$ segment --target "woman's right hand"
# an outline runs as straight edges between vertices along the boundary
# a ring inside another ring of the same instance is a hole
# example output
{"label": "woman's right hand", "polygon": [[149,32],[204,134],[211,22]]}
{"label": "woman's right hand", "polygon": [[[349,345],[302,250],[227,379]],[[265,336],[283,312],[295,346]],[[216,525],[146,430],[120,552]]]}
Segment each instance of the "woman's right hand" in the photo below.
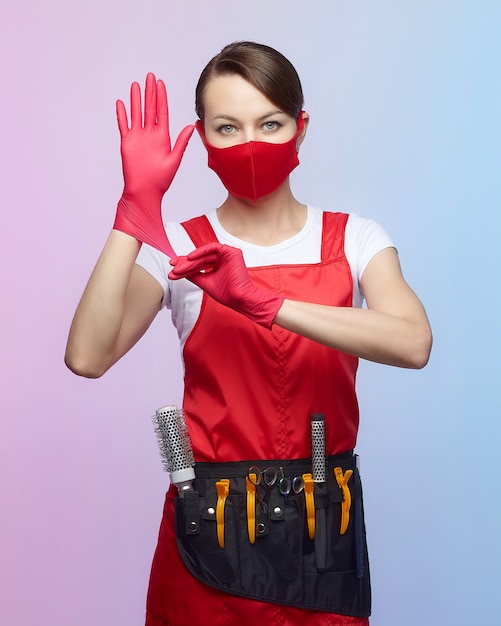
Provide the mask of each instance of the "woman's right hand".
{"label": "woman's right hand", "polygon": [[253,284],[244,261],[242,251],[237,248],[216,242],[212,242],[194,250],[186,256],[172,258],[170,262],[173,268],[169,274],[171,280],[186,278],[198,286],[219,303],[229,307],[247,317],[252,321],[270,330],[274,320],[284,300],[284,296],[265,288],[260,288]]}
{"label": "woman's right hand", "polygon": [[124,103],[118,99],[116,106],[118,122],[121,139],[121,150],[124,180],[124,191],[118,205],[114,228],[151,245],[170,256],[175,254],[168,241],[163,224],[161,206],[163,196],[171,184],[178,169],[188,142],[194,130],[194,125],[187,125],[179,135],[172,150],[169,129],[167,94],[163,81],[157,81],[153,73],[149,73],[146,79],[144,111],[144,124],[143,120],[140,85],[135,81],[131,87],[131,120],[130,129]]}

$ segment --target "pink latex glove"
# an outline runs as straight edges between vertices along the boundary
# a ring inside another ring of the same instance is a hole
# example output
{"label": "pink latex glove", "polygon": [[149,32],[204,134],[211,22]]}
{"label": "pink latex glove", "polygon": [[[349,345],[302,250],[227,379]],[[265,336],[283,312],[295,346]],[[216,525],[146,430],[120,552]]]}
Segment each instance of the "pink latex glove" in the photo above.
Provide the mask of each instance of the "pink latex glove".
{"label": "pink latex glove", "polygon": [[131,85],[131,127],[129,128],[125,104],[120,100],[115,103],[121,140],[121,150],[124,180],[125,184],[123,194],[118,204],[114,228],[132,236],[140,241],[148,243],[169,256],[176,256],[166,236],[162,219],[161,204],[163,196],[171,184],[178,169],[188,142],[194,130],[194,125],[187,126],[181,131],[172,151],[169,130],[167,94],[163,81],[157,80],[151,72],[146,76],[144,119],[143,123],[140,86],[136,81]]}
{"label": "pink latex glove", "polygon": [[252,282],[244,262],[242,253],[240,249],[214,242],[198,248],[186,256],[172,258],[170,262],[173,268],[169,274],[169,278],[174,279],[186,278],[201,288],[214,299],[220,303],[231,308],[264,327],[270,329],[284,298],[270,290],[255,286]]}

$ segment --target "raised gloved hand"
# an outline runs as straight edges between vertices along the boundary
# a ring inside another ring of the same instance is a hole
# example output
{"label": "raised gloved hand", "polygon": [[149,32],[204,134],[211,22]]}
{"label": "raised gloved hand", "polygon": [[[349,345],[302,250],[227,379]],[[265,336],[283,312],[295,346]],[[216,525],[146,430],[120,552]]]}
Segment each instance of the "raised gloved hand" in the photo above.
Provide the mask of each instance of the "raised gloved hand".
{"label": "raised gloved hand", "polygon": [[117,101],[116,108],[121,141],[121,151],[124,180],[125,184],[123,194],[118,204],[114,228],[128,234],[141,241],[149,244],[170,256],[175,256],[166,235],[162,220],[161,205],[163,196],[171,184],[178,169],[184,152],[194,129],[194,125],[187,126],[181,131],[172,151],[169,130],[167,94],[163,81],[157,81],[153,73],[149,73],[146,79],[144,117],[144,126],[142,111],[140,85],[135,81],[131,87],[131,127],[129,128],[125,106],[121,99]]}
{"label": "raised gloved hand", "polygon": [[173,267],[168,277],[172,279],[186,278],[201,288],[218,302],[233,309],[266,328],[270,329],[278,311],[284,301],[284,297],[269,290],[255,286],[252,282],[244,262],[242,253],[240,249],[214,242],[198,248],[186,256],[172,258],[170,262]]}

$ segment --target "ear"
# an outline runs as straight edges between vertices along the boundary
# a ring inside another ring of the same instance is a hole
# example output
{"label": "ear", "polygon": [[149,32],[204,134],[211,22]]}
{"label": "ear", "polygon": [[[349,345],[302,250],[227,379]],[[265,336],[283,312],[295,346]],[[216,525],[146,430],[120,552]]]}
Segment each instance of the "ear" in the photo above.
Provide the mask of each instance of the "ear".
{"label": "ear", "polygon": [[296,145],[296,149],[299,153],[299,149],[301,145],[305,138],[309,121],[309,114],[305,111],[301,111],[299,115],[303,120],[304,124],[303,128],[299,134],[297,138]]}
{"label": "ear", "polygon": [[202,120],[198,119],[197,119],[195,123],[195,126],[202,140],[206,139],[205,138],[204,126]]}

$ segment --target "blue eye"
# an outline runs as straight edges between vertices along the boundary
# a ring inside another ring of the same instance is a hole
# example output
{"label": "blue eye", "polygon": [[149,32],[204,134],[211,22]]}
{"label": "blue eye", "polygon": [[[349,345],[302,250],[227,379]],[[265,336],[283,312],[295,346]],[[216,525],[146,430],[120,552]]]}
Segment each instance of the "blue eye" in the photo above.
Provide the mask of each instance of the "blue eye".
{"label": "blue eye", "polygon": [[263,126],[266,131],[272,131],[277,130],[283,125],[276,121],[266,121]]}
{"label": "blue eye", "polygon": [[224,134],[231,134],[234,130],[234,126],[230,124],[224,124],[217,129],[219,133]]}

